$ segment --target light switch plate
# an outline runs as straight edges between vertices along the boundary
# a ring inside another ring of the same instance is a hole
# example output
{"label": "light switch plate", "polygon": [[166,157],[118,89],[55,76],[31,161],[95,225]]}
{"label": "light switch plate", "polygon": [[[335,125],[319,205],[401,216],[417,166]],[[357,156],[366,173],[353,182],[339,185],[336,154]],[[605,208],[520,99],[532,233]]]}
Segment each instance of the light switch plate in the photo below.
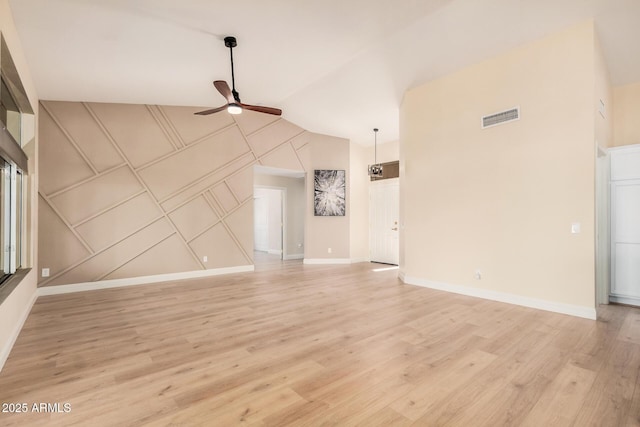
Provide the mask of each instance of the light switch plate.
{"label": "light switch plate", "polygon": [[581,224],[579,223],[572,223],[571,228],[571,232],[572,234],[576,234],[580,233],[581,229]]}

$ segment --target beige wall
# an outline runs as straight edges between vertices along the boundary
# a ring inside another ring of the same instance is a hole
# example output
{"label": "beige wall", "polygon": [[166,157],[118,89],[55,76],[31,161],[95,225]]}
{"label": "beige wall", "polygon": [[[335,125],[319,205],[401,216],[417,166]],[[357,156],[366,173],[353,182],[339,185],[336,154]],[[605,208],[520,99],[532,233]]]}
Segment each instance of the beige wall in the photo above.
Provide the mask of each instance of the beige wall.
{"label": "beige wall", "polygon": [[298,258],[302,258],[304,254],[304,222],[306,214],[306,207],[307,199],[305,183],[305,178],[297,178],[281,176],[268,175],[259,173],[254,173],[254,185],[258,186],[282,188],[286,189],[286,229],[285,256]]}
{"label": "beige wall", "polygon": [[[9,351],[36,294],[36,271],[32,270],[0,305],[0,370]],[[37,118],[38,110],[38,102],[36,90],[31,78],[19,39],[13,22],[8,0],[0,0],[0,30],[6,42],[28,98]],[[36,155],[38,139],[36,134],[30,132],[26,135],[27,141],[22,141],[23,148],[29,157],[29,164],[30,172],[27,179],[28,196],[26,223],[28,240],[26,248],[28,252],[29,266],[36,266],[37,253],[35,253],[35,242],[37,238],[37,174],[38,160]]]}
{"label": "beige wall", "polygon": [[350,257],[352,261],[369,261],[369,255],[369,178],[367,170],[368,166],[373,161],[369,159],[369,148],[356,144],[351,144],[349,157],[351,173],[350,180],[351,188],[350,197],[351,201],[350,230]]}
{"label": "beige wall", "polygon": [[[350,143],[345,139],[315,134],[310,134],[310,147],[307,158],[313,167],[308,169],[307,192],[311,203],[307,204],[307,214],[305,226],[305,259],[350,259],[350,240],[351,194]],[[312,199],[313,195],[313,171],[317,169],[334,169],[346,171],[346,212],[344,217],[335,216],[329,217],[314,216]],[[330,247],[332,252],[327,252]]]}
{"label": "beige wall", "polygon": [[640,144],[640,82],[613,88],[613,123],[614,127],[613,138],[613,146],[623,146],[627,145]]}
{"label": "beige wall", "polygon": [[[399,141],[392,141],[382,144],[378,144],[377,149],[377,159],[378,163],[382,163],[395,161],[399,161]],[[368,156],[370,157],[369,164],[373,163],[374,157],[374,151],[373,147],[368,147],[369,152]]]}
{"label": "beige wall", "polygon": [[[253,264],[253,165],[260,165],[297,171],[313,169],[317,157],[308,157],[313,141],[332,143],[334,139],[311,134],[281,118],[250,112],[235,117],[225,113],[203,117],[192,115],[199,108],[139,105],[80,103],[46,101],[42,103],[40,130],[42,137],[40,174],[40,268],[50,268],[51,278],[41,278],[39,285],[46,286],[247,265]],[[345,164],[330,156],[321,162],[327,167],[344,168]],[[348,246],[348,237],[337,235],[335,247]]]}
{"label": "beige wall", "polygon": [[[591,309],[594,305],[594,97],[595,79],[594,27],[588,22],[406,92],[401,109],[401,198],[402,234],[401,271],[407,276],[436,283],[461,286]],[[518,121],[482,130],[480,126],[481,116],[520,105],[522,118]],[[570,234],[573,222],[581,223],[581,234]],[[482,271],[481,281],[474,278],[476,268]]]}
{"label": "beige wall", "polygon": [[[611,86],[609,73],[604,55],[596,33],[594,37],[595,55],[594,69],[595,73],[594,108],[595,124],[596,144],[604,149],[611,147],[614,143],[613,138],[614,103],[613,98],[613,91]],[[604,105],[604,110],[602,113],[601,100]]]}

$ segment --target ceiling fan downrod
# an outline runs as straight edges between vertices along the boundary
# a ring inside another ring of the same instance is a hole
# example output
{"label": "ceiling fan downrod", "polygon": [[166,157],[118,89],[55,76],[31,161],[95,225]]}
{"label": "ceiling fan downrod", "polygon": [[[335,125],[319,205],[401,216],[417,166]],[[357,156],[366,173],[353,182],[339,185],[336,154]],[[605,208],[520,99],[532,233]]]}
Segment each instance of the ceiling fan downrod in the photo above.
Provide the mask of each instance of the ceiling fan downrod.
{"label": "ceiling fan downrod", "polygon": [[234,62],[233,57],[233,48],[237,46],[237,41],[235,37],[231,36],[224,37],[225,46],[229,48],[230,52],[231,71],[232,77],[232,93],[234,98],[236,102],[240,103],[239,93],[236,91],[235,86]]}

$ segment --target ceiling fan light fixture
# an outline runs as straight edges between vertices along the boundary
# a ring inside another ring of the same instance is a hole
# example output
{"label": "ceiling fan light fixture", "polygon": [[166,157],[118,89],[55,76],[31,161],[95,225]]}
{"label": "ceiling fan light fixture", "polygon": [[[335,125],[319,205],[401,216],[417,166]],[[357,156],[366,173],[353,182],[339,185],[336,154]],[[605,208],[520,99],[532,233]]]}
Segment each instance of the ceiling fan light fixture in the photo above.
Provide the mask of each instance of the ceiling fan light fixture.
{"label": "ceiling fan light fixture", "polygon": [[237,46],[237,42],[236,38],[232,36],[224,37],[225,46],[229,49],[230,55],[232,84],[231,89],[225,80],[216,80],[212,83],[219,93],[227,100],[227,104],[220,107],[194,113],[197,115],[207,115],[226,110],[230,114],[236,115],[241,114],[243,109],[268,114],[279,116],[282,114],[282,110],[276,108],[246,104],[241,103],[239,94],[236,89],[235,84],[235,77],[233,55],[233,48]]}
{"label": "ceiling fan light fixture", "polygon": [[230,103],[227,108],[228,113],[230,114],[237,115],[242,113],[242,107],[236,103]]}

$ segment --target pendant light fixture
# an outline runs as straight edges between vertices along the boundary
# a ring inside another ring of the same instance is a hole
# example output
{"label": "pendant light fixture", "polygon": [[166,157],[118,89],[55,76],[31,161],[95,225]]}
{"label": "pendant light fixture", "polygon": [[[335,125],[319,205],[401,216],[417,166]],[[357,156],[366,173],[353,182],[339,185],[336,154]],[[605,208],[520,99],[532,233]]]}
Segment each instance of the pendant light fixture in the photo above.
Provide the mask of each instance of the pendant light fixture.
{"label": "pendant light fixture", "polygon": [[378,128],[374,128],[374,164],[368,166],[368,175],[372,177],[383,177],[383,165],[377,163],[377,136]]}

